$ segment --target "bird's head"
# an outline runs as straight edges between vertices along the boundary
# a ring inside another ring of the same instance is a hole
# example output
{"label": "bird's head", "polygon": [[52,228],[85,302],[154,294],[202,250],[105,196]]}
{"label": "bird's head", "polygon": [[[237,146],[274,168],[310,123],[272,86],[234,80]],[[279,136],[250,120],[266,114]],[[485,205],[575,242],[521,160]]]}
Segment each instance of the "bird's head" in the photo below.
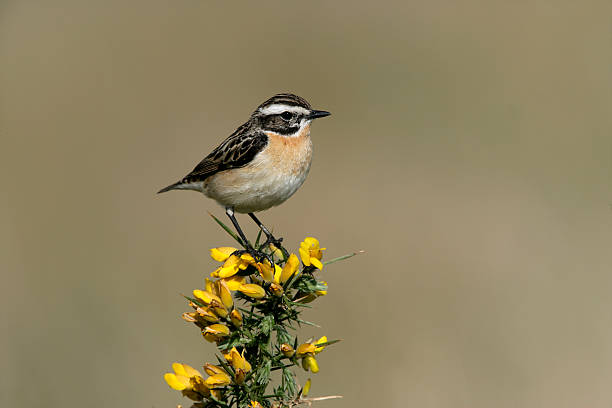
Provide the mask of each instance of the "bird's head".
{"label": "bird's head", "polygon": [[263,131],[272,132],[289,137],[299,135],[304,127],[310,124],[312,120],[330,115],[328,111],[314,110],[306,100],[294,94],[283,93],[275,95],[261,104],[253,113],[251,117]]}

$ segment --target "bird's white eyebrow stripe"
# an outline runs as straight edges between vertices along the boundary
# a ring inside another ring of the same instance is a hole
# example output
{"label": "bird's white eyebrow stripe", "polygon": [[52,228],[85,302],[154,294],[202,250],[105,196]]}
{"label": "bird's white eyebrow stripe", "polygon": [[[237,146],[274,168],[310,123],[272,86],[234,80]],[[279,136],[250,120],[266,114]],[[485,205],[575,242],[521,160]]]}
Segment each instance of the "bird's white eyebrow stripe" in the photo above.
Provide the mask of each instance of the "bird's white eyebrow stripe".
{"label": "bird's white eyebrow stripe", "polygon": [[281,112],[287,111],[300,114],[308,114],[309,112],[308,110],[300,106],[294,106],[283,104],[273,104],[260,109],[260,112],[265,115],[278,114],[283,113]]}

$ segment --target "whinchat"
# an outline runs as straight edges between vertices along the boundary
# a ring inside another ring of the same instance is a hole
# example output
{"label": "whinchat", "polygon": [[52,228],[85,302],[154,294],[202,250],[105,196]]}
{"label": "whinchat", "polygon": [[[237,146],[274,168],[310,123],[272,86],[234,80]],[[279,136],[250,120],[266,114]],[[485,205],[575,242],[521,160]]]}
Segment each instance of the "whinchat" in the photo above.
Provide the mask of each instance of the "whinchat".
{"label": "whinchat", "polygon": [[246,238],[234,216],[234,212],[247,213],[258,225],[267,237],[267,243],[280,244],[257,218],[253,213],[265,210],[282,203],[294,194],[304,182],[310,169],[312,154],[312,142],[310,136],[310,125],[313,120],[330,115],[328,111],[314,110],[305,99],[293,94],[283,93],[274,96],[264,102],[253,112],[248,121],[239,127],[226,139],[197,165],[193,170],[179,181],[160,190],[159,194],[170,190],[195,190],[215,200],[225,208],[227,214],[243,241],[245,248],[251,249]]}

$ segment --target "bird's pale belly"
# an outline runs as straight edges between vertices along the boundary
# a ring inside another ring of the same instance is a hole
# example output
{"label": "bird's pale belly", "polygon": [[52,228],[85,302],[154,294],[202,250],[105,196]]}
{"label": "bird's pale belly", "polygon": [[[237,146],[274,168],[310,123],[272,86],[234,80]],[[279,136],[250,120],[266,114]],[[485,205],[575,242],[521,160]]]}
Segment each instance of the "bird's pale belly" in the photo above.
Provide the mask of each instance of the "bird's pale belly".
{"label": "bird's pale belly", "polygon": [[244,167],[220,172],[207,179],[202,186],[202,192],[207,196],[214,199],[224,207],[232,207],[236,212],[243,213],[262,211],[282,203],[294,194],[304,182],[308,174],[312,156],[312,144],[308,132],[296,137],[288,138],[270,133],[268,146],[257,155],[251,163]]}

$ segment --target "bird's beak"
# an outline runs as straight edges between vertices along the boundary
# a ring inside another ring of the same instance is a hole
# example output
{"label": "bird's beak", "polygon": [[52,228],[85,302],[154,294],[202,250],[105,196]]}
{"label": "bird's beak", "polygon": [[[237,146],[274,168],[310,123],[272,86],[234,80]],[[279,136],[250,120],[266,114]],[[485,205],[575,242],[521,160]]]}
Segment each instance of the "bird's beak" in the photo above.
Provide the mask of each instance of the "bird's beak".
{"label": "bird's beak", "polygon": [[311,120],[324,117],[331,115],[331,113],[326,111],[318,110],[312,110],[306,117],[307,117],[307,119]]}

